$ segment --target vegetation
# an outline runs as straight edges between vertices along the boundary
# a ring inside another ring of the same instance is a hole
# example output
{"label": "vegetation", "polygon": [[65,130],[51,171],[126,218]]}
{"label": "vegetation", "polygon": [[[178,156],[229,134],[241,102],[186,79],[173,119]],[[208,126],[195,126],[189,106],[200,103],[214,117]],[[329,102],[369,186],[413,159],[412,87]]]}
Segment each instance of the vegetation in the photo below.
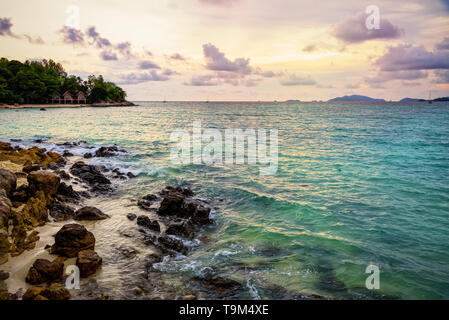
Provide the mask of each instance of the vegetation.
{"label": "vegetation", "polygon": [[110,82],[106,82],[101,75],[97,77],[93,75],[84,81],[79,77],[72,75],[68,75],[61,64],[57,63],[52,60],[32,61],[21,62],[16,60],[9,60],[5,58],[0,58],[0,103],[14,104],[50,103],[53,94],[57,93],[61,95],[68,90],[75,97],[79,91],[84,92],[89,103],[106,102],[121,102],[125,101],[126,93],[123,89]]}

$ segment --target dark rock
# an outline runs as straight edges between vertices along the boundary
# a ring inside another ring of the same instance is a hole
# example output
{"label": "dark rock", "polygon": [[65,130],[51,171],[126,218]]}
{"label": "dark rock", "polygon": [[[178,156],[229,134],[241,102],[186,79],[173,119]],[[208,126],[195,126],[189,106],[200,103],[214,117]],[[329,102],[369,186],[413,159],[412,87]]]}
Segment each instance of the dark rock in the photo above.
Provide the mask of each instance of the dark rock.
{"label": "dark rock", "polygon": [[33,284],[40,284],[49,281],[61,279],[63,275],[64,263],[58,258],[51,262],[45,259],[38,259],[34,262],[32,267],[30,268],[26,277],[26,282]]}
{"label": "dark rock", "polygon": [[81,197],[78,192],[75,191],[71,185],[67,185],[67,184],[63,182],[59,185],[58,189],[57,194],[73,200],[79,200]]}
{"label": "dark rock", "polygon": [[48,299],[49,300],[66,300],[71,298],[71,295],[69,291],[59,283],[54,283],[40,293],[40,295]]}
{"label": "dark rock", "polygon": [[52,196],[57,193],[60,182],[60,177],[53,173],[48,171],[34,171],[29,174],[27,178],[29,186],[32,192],[36,193],[38,191],[42,191],[48,196]]}
{"label": "dark rock", "polygon": [[159,263],[163,261],[163,256],[155,253],[150,253],[152,254],[147,255],[145,259],[145,267],[147,270],[147,272],[152,272],[156,270],[152,267],[155,263]]}
{"label": "dark rock", "polygon": [[11,244],[9,241],[8,237],[8,233],[6,230],[0,229],[0,265],[8,261],[8,254]]}
{"label": "dark rock", "polygon": [[17,182],[17,178],[14,173],[8,170],[1,168],[0,169],[0,189],[4,189],[6,192],[6,194],[9,198],[13,194],[16,188]]}
{"label": "dark rock", "polygon": [[195,232],[195,227],[191,221],[180,220],[176,220],[176,221],[170,223],[167,228],[166,230],[166,234],[173,235],[184,237],[189,239],[193,239]]}
{"label": "dark rock", "polygon": [[126,175],[130,178],[134,178],[137,176],[132,173],[133,172],[128,172]]}
{"label": "dark rock", "polygon": [[86,153],[82,156],[84,157],[82,158],[89,159],[93,157],[91,153]]}
{"label": "dark rock", "polygon": [[101,266],[102,262],[102,259],[95,251],[91,250],[85,250],[78,252],[76,263],[80,271],[80,276],[83,277],[87,277],[95,273],[97,269]]}
{"label": "dark rock", "polygon": [[40,111],[48,111],[44,108],[40,108]]}
{"label": "dark rock", "polygon": [[142,215],[137,218],[137,224],[141,226],[145,227],[151,230],[158,232],[160,232],[160,226],[158,222],[159,221],[153,221],[146,216],[145,216]]}
{"label": "dark rock", "polygon": [[203,206],[200,202],[191,199],[187,199],[182,193],[176,192],[170,192],[165,194],[157,214],[169,216],[175,216],[183,218],[191,218],[192,222],[196,224],[203,225],[211,223],[209,216],[211,209]]}
{"label": "dark rock", "polygon": [[127,214],[127,217],[130,221],[134,221],[137,217],[137,215],[132,213],[128,213],[130,214]]}
{"label": "dark rock", "polygon": [[32,192],[30,188],[26,185],[20,185],[22,186],[18,187],[11,197],[11,200],[14,202],[26,203],[32,195]]}
{"label": "dark rock", "polygon": [[29,164],[31,165],[27,165],[22,168],[22,171],[26,173],[29,173],[33,171],[39,171],[41,166],[37,165]]}
{"label": "dark rock", "polygon": [[184,198],[181,194],[175,193],[170,193],[166,194],[162,201],[159,209],[158,212],[161,215],[167,215],[171,216],[178,215],[183,215],[183,212]]}
{"label": "dark rock", "polygon": [[85,164],[84,162],[79,161],[74,164],[70,169],[70,173],[75,176],[78,177],[92,188],[92,191],[96,192],[105,193],[111,191],[111,184],[110,180],[105,177],[95,166]]}
{"label": "dark rock", "polygon": [[9,273],[5,271],[1,270],[0,271],[0,281],[3,281],[8,279],[9,277]]}
{"label": "dark rock", "polygon": [[51,248],[51,253],[67,257],[76,257],[79,251],[88,250],[93,250],[95,246],[95,238],[93,234],[87,230],[84,226],[77,224],[67,224],[60,229],[55,236],[55,244]]}
{"label": "dark rock", "polygon": [[190,280],[191,283],[198,285],[203,288],[212,293],[219,296],[226,296],[233,295],[243,290],[243,286],[238,282],[231,279],[227,279],[214,275],[213,276],[209,276],[205,278],[195,277]]}
{"label": "dark rock", "polygon": [[176,251],[181,253],[185,255],[187,253],[188,249],[188,248],[184,246],[183,242],[179,240],[171,238],[167,236],[163,236],[158,238],[158,243],[164,248],[172,251]]}
{"label": "dark rock", "polygon": [[55,173],[59,175],[61,178],[61,179],[65,180],[69,180],[71,179],[69,174],[68,174],[63,170],[56,170]]}
{"label": "dark rock", "polygon": [[58,221],[64,221],[72,218],[75,216],[75,212],[73,208],[69,206],[58,201],[56,201],[49,207],[49,211],[50,215]]}
{"label": "dark rock", "polygon": [[98,157],[111,157],[116,155],[116,151],[117,153],[119,151],[117,147],[115,146],[112,146],[108,147],[101,147],[95,152],[95,156]]}
{"label": "dark rock", "polygon": [[63,156],[66,157],[70,157],[74,156],[73,153],[70,152],[66,150],[65,152],[64,150]]}
{"label": "dark rock", "polygon": [[100,210],[98,208],[92,207],[83,207],[75,212],[75,216],[74,219],[77,220],[101,220],[109,218],[109,216],[105,214]]}

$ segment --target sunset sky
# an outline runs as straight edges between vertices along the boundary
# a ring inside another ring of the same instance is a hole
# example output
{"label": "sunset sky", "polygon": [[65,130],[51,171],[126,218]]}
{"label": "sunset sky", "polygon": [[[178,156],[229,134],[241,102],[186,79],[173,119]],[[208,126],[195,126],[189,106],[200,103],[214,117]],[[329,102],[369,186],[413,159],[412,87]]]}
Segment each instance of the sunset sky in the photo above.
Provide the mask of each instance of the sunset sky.
{"label": "sunset sky", "polygon": [[[361,94],[394,101],[405,97],[427,98],[430,89],[433,97],[449,96],[449,0],[408,1],[318,0],[133,0],[126,1],[112,0],[85,1],[81,0],[1,0],[0,5],[0,35],[1,57],[18,60],[50,58],[62,63],[68,73],[86,78],[90,74],[102,74],[106,79],[117,83],[127,91],[129,100],[270,100],[300,99],[304,101],[323,100],[349,94]],[[365,25],[366,7],[375,4],[380,10],[380,30],[368,30]]]}

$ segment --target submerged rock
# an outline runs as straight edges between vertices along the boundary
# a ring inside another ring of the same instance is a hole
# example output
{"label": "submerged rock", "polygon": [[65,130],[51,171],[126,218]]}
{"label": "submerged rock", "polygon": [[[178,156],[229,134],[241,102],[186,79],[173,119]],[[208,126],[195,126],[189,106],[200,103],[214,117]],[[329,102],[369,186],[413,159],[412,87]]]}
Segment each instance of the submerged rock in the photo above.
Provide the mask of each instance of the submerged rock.
{"label": "submerged rock", "polygon": [[137,224],[141,226],[145,227],[151,230],[158,232],[160,232],[160,226],[158,222],[159,221],[151,220],[149,217],[142,215],[137,218]]}
{"label": "submerged rock", "polygon": [[116,154],[119,150],[117,146],[112,146],[108,147],[101,147],[95,152],[95,156],[98,157],[111,157],[116,155]]}
{"label": "submerged rock", "polygon": [[185,255],[187,253],[188,249],[188,248],[184,246],[183,242],[179,240],[171,238],[167,236],[162,236],[158,238],[158,243],[162,248],[163,249],[171,251],[176,251],[181,253]]}
{"label": "submerged rock", "polygon": [[191,221],[180,220],[176,220],[176,221],[170,223],[167,228],[166,230],[166,234],[179,236],[184,237],[192,240],[195,234],[195,227]]}
{"label": "submerged rock", "polygon": [[231,279],[227,279],[214,275],[213,276],[209,276],[205,278],[195,277],[190,280],[191,283],[200,287],[207,290],[208,292],[218,296],[228,296],[233,295],[243,290],[243,286],[238,282]]}
{"label": "submerged rock", "polygon": [[61,279],[63,275],[64,263],[60,258],[56,258],[53,262],[51,262],[45,259],[37,259],[30,268],[26,277],[26,282],[33,284],[41,284],[49,281]]}
{"label": "submerged rock", "polygon": [[87,277],[95,273],[102,263],[102,259],[95,251],[91,250],[85,250],[78,252],[76,263],[80,271],[80,276],[83,277]]}
{"label": "submerged rock", "polygon": [[51,248],[51,253],[67,257],[73,257],[77,256],[78,252],[85,250],[93,250],[95,247],[95,238],[93,234],[87,230],[84,226],[77,224],[67,224],[60,229],[55,236],[55,244]]}
{"label": "submerged rock", "polygon": [[74,219],[77,220],[92,220],[90,221],[97,220],[101,220],[109,218],[110,217],[97,208],[93,207],[83,207],[75,212],[75,216]]}

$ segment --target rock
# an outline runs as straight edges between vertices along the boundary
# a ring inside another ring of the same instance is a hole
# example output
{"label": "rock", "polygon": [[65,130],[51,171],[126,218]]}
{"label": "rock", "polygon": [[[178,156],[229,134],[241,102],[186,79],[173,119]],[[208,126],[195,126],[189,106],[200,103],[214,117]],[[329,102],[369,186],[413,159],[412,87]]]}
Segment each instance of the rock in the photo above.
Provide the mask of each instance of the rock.
{"label": "rock", "polygon": [[18,187],[11,197],[10,197],[13,202],[25,203],[31,198],[33,194],[29,186],[25,185],[20,185],[22,186]]}
{"label": "rock", "polygon": [[168,193],[163,199],[160,206],[159,211],[158,209],[158,214],[163,215],[171,215],[169,216],[182,214],[184,201],[184,197],[180,194],[176,193]]}
{"label": "rock", "polygon": [[42,191],[48,196],[52,196],[56,194],[58,190],[60,182],[60,177],[53,173],[48,171],[33,171],[35,172],[30,172],[27,178],[29,186],[32,192]]}
{"label": "rock", "polygon": [[110,180],[105,177],[95,166],[88,165],[83,162],[79,161],[74,164],[70,169],[70,173],[75,176],[79,178],[86,183],[91,187],[92,191],[97,192],[103,193],[111,191],[111,184]]}
{"label": "rock", "polygon": [[70,152],[66,150],[65,152],[64,150],[63,156],[66,157],[70,157],[74,156],[73,153]]}
{"label": "rock", "polygon": [[161,255],[154,253],[150,253],[152,254],[147,255],[145,259],[145,267],[147,270],[147,272],[152,272],[156,271],[153,267],[153,266],[155,263],[159,263],[163,261],[163,257]]}
{"label": "rock", "polygon": [[227,296],[232,295],[238,292],[243,290],[243,286],[237,281],[230,279],[226,279],[215,275],[204,278],[195,277],[191,279],[191,283],[196,284],[207,290],[212,293],[219,296]]}
{"label": "rock", "polygon": [[197,300],[197,297],[194,295],[184,295],[186,296],[182,296],[181,299],[182,300],[190,301],[191,300]]}
{"label": "rock", "polygon": [[24,248],[28,250],[34,249],[36,245],[36,242],[39,241],[40,238],[38,234],[40,234],[35,230],[28,235],[25,241]]}
{"label": "rock", "polygon": [[93,157],[91,153],[86,153],[82,156],[86,159],[89,159]]}
{"label": "rock", "polygon": [[81,197],[79,193],[74,190],[72,186],[68,185],[64,182],[61,182],[59,186],[57,192],[57,194],[62,196],[66,198],[67,199],[73,200],[77,200],[81,199]]}
{"label": "rock", "polygon": [[97,269],[101,266],[102,262],[102,259],[95,251],[91,250],[85,250],[78,252],[76,263],[80,271],[80,276],[83,277],[87,277],[95,273]]}
{"label": "rock", "polygon": [[118,249],[122,255],[126,257],[127,258],[133,258],[137,255],[138,251],[136,249],[123,245],[121,245]]}
{"label": "rock", "polygon": [[48,194],[45,194],[44,191],[37,191],[34,197],[30,198],[25,205],[22,211],[22,215],[23,222],[27,225],[35,227],[44,225],[48,220],[48,212],[47,207],[53,200],[48,198]]}
{"label": "rock", "polygon": [[1,270],[0,271],[0,281],[3,281],[8,279],[9,277],[9,273],[5,271]]}
{"label": "rock", "polygon": [[176,251],[181,253],[185,255],[187,253],[188,249],[189,248],[185,247],[182,241],[168,237],[169,236],[163,236],[158,238],[158,243],[164,248],[172,251]]}
{"label": "rock", "polygon": [[158,232],[160,232],[160,226],[158,222],[159,221],[153,221],[146,216],[145,216],[142,215],[137,218],[137,224],[141,226],[145,227],[151,230]]}
{"label": "rock", "polygon": [[180,220],[176,220],[176,221],[170,223],[167,228],[166,230],[166,234],[173,235],[175,235],[187,238],[191,240],[194,236],[195,232],[195,227],[191,221]]}
{"label": "rock", "polygon": [[139,287],[137,286],[133,288],[132,291],[134,294],[139,296],[143,294],[145,292]]}
{"label": "rock", "polygon": [[101,220],[109,218],[109,216],[105,214],[100,210],[98,208],[92,207],[83,207],[75,212],[75,215],[74,219],[77,220],[88,220],[92,221],[97,220]]}
{"label": "rock", "polygon": [[48,299],[49,300],[66,300],[71,298],[71,295],[69,291],[59,283],[54,283],[40,293],[40,295]]}
{"label": "rock", "polygon": [[49,208],[50,212],[50,216],[51,216],[58,221],[63,221],[71,219],[75,216],[75,210],[71,207],[58,201],[55,201]]}
{"label": "rock", "polygon": [[169,191],[164,197],[158,210],[158,214],[168,216],[175,216],[183,218],[191,218],[192,222],[196,224],[203,225],[211,223],[209,216],[211,209],[204,206],[199,202],[191,199],[187,199],[185,195],[179,192],[173,192]]}
{"label": "rock", "polygon": [[40,111],[48,111],[44,108],[40,108]]}
{"label": "rock", "polygon": [[134,178],[137,176],[135,175],[131,172],[129,172],[126,174],[128,177],[129,178]]}
{"label": "rock", "polygon": [[69,180],[71,179],[69,174],[67,173],[63,170],[55,170],[55,173],[59,175],[62,180]]}
{"label": "rock", "polygon": [[197,224],[200,225],[204,225],[209,224],[212,222],[209,217],[210,217],[210,213],[211,209],[203,206],[202,205],[198,205],[196,208],[196,210],[192,218],[192,222]]}
{"label": "rock", "polygon": [[7,262],[8,260],[8,253],[11,245],[8,238],[8,234],[6,230],[0,229],[0,265]]}
{"label": "rock", "polygon": [[85,250],[93,250],[95,247],[95,238],[93,234],[87,230],[84,226],[77,224],[67,224],[60,229],[55,236],[55,244],[51,248],[51,253],[56,254],[67,257],[73,257],[77,256],[78,252]]}
{"label": "rock", "polygon": [[14,150],[10,143],[2,142],[0,140],[0,150],[5,151],[14,151]]}
{"label": "rock", "polygon": [[41,295],[41,293],[46,289],[42,287],[32,287],[28,289],[22,297],[23,300],[34,300],[36,297]]}
{"label": "rock", "polygon": [[[11,214],[11,210],[12,204],[10,200],[5,196],[4,195],[0,195],[0,229],[8,230],[8,221]],[[7,192],[3,192],[4,194]],[[2,189],[1,189],[1,190],[5,191]]]}
{"label": "rock", "polygon": [[158,198],[157,196],[152,194],[148,194],[138,201],[138,206],[142,209],[147,210],[151,210],[151,206]]}
{"label": "rock", "polygon": [[0,169],[0,189],[4,189],[6,192],[7,197],[11,197],[15,190],[17,185],[17,178],[14,173],[8,170],[1,168]]}
{"label": "rock", "polygon": [[29,149],[11,150],[5,150],[0,153],[0,161],[10,161],[17,164],[23,165],[24,167],[32,165],[39,167],[46,167],[52,164],[56,164],[61,165],[65,163],[65,159],[61,155],[54,152],[46,152],[45,149],[42,149],[35,147]]}
{"label": "rock", "polygon": [[31,164],[29,165],[25,165],[22,169],[23,172],[28,173],[32,172],[33,171],[38,171],[40,170],[40,166],[39,165],[35,165]]}
{"label": "rock", "polygon": [[64,263],[58,258],[51,262],[45,259],[38,259],[34,262],[32,267],[30,268],[26,277],[26,282],[33,284],[39,284],[50,281],[55,280],[61,279],[63,275]]}
{"label": "rock", "polygon": [[111,157],[116,155],[116,151],[117,153],[119,151],[117,147],[116,146],[113,146],[109,147],[101,147],[95,152],[95,156],[98,157]]}
{"label": "rock", "polygon": [[137,217],[137,215],[132,213],[128,213],[130,214],[127,214],[127,217],[130,221],[134,221]]}

